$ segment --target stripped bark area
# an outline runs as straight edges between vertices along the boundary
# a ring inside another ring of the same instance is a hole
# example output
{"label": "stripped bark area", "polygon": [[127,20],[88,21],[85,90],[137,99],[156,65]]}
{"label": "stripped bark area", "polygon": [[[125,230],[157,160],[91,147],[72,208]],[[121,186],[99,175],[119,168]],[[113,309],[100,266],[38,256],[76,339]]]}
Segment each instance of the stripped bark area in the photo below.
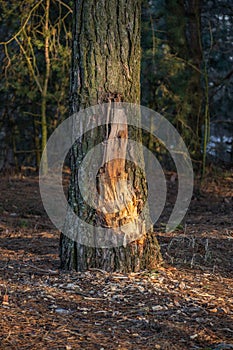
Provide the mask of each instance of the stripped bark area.
{"label": "stripped bark area", "polygon": [[104,165],[100,168],[98,176],[98,190],[100,197],[99,206],[100,210],[98,213],[101,220],[101,225],[109,227],[119,227],[137,219],[138,214],[137,209],[135,193],[130,185],[127,172],[126,171],[126,153],[128,134],[127,117],[124,113],[120,118],[124,123],[118,123],[118,116],[113,116],[110,133],[106,142],[106,147],[103,161]]}
{"label": "stripped bark area", "polygon": [[[96,128],[85,134],[73,147],[71,157],[71,181],[69,193],[69,204],[80,218],[92,225],[91,232],[84,232],[81,227],[75,227],[74,237],[79,237],[84,234],[91,237],[97,235],[95,227],[112,228],[126,237],[130,236],[129,240],[125,239],[120,246],[115,246],[111,248],[99,248],[80,244],[78,240],[74,241],[62,234],[60,247],[61,267],[67,269],[85,270],[92,267],[104,269],[108,271],[116,270],[125,272],[156,268],[161,261],[159,245],[152,229],[147,231],[145,223],[150,211],[146,210],[139,221],[139,216],[145,204],[147,197],[147,189],[144,171],[134,163],[126,160],[126,151],[129,138],[134,134],[134,139],[140,143],[141,137],[140,132],[129,130],[127,126],[127,116],[123,109],[117,113],[110,116],[109,124],[102,128]],[[140,104],[140,20],[141,2],[137,0],[103,0],[99,1],[87,0],[75,1],[74,13],[73,48],[71,82],[71,114],[75,113],[84,108],[104,103],[127,102]],[[99,200],[97,209],[91,208],[83,198],[79,190],[77,174],[82,160],[88,151],[100,143],[105,143],[105,152],[95,181]],[[79,125],[78,128],[85,129],[85,125]],[[139,156],[143,157],[142,151]]]}

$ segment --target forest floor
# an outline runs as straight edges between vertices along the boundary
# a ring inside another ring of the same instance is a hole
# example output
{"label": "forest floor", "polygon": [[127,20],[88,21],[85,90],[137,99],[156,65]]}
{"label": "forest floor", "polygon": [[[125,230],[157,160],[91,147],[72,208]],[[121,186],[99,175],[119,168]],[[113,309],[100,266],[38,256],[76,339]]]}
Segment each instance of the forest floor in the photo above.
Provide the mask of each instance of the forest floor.
{"label": "forest floor", "polygon": [[195,189],[192,201],[188,213],[177,231],[168,234],[164,232],[164,222],[176,195],[176,177],[168,175],[168,187],[170,191],[167,208],[157,226],[156,231],[164,259],[164,266],[155,271],[129,274],[109,273],[95,269],[81,273],[73,272],[69,273],[59,270],[59,233],[53,226],[44,211],[40,198],[37,176],[0,178],[0,350],[11,350],[56,350],[60,349],[107,350],[111,349],[138,350],[160,349],[164,350],[219,349],[233,349],[233,180],[232,171],[221,175],[209,176],[202,184],[200,190]]}

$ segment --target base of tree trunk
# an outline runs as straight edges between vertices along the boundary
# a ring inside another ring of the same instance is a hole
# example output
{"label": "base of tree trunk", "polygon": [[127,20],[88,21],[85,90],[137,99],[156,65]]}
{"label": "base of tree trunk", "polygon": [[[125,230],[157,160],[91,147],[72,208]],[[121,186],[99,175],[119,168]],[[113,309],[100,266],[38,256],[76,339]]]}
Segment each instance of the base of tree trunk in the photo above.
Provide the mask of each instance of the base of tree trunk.
{"label": "base of tree trunk", "polygon": [[82,271],[87,270],[90,268],[99,268],[109,272],[112,271],[116,271],[124,273],[137,272],[144,270],[152,270],[159,267],[162,262],[162,258],[159,245],[154,233],[150,232],[143,239],[129,243],[126,247],[102,248],[94,248],[85,246],[73,241],[65,235],[61,234],[60,254],[61,260],[61,268],[67,270],[73,269],[77,271]]}

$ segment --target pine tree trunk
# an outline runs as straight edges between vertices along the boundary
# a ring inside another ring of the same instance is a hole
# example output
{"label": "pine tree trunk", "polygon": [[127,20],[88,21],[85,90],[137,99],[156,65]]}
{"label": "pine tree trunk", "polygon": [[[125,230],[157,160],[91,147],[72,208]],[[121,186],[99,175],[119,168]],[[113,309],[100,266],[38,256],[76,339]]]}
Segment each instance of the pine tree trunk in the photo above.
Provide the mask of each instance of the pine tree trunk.
{"label": "pine tree trunk", "polygon": [[[133,129],[129,130],[125,124],[119,124],[115,123],[110,130],[100,128],[84,135],[81,143],[77,142],[72,149],[71,162],[71,182],[69,192],[69,204],[80,218],[90,223],[97,223],[105,227],[119,227],[129,220],[135,224],[136,236],[141,238],[127,244],[110,248],[89,247],[72,240],[65,235],[61,233],[60,247],[61,267],[65,269],[75,269],[79,271],[95,267],[110,271],[117,270],[123,272],[137,271],[156,268],[162,262],[158,243],[152,229],[146,232],[143,225],[137,225],[137,217],[141,210],[142,203],[147,197],[147,188],[143,170],[122,158],[127,146],[128,133],[140,142],[141,133]],[[139,0],[103,0],[99,1],[87,0],[75,1],[74,16],[71,87],[71,114],[75,113],[84,108],[107,102],[128,102],[140,104],[140,17],[141,5]],[[120,149],[121,158],[109,160],[107,147],[102,167],[99,169],[97,185],[103,199],[98,210],[93,210],[84,202],[77,185],[77,166],[90,149],[107,138],[107,141],[119,137],[119,149],[114,151],[117,155]],[[116,213],[101,210],[110,199],[120,203],[119,192],[127,199],[127,216],[124,210],[120,210]],[[133,184],[136,195],[130,199],[130,192],[124,184],[119,190],[119,179],[123,180],[128,179]]]}

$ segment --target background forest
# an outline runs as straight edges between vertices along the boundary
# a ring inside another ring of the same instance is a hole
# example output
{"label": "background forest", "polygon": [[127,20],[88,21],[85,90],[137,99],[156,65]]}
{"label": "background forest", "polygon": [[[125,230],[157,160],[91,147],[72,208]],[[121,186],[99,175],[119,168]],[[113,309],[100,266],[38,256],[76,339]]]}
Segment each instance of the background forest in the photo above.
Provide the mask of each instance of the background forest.
{"label": "background forest", "polygon": [[[233,105],[233,15],[232,6],[228,0],[198,1],[160,0],[143,1],[141,46],[142,50],[141,77],[141,104],[151,108],[168,118],[182,135],[189,149],[195,169],[203,171],[210,162],[220,165],[233,165],[233,118],[231,113]],[[72,28],[72,2],[64,0],[18,1],[11,2],[0,0],[0,55],[1,59],[0,82],[0,171],[4,172],[21,170],[27,166],[32,170],[38,168],[42,151],[50,134],[69,114],[69,87]],[[163,150],[156,140],[148,140],[146,134],[144,141],[163,161]]]}

